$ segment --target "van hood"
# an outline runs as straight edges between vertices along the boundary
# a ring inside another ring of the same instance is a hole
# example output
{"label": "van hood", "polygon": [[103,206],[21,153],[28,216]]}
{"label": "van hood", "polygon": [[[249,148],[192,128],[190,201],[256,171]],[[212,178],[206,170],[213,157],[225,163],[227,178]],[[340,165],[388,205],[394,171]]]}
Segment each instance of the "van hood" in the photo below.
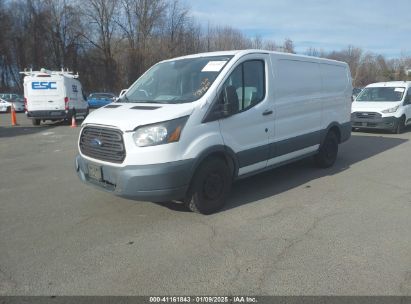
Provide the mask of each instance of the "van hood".
{"label": "van hood", "polygon": [[381,111],[395,107],[400,104],[401,104],[401,101],[397,102],[355,102],[355,100],[352,104],[352,112],[362,111],[373,112],[381,112]]}
{"label": "van hood", "polygon": [[191,103],[179,104],[165,104],[143,103],[112,103],[90,113],[84,121],[82,125],[92,124],[116,127],[123,131],[131,131],[140,126],[174,119],[189,115],[193,112],[195,106]]}

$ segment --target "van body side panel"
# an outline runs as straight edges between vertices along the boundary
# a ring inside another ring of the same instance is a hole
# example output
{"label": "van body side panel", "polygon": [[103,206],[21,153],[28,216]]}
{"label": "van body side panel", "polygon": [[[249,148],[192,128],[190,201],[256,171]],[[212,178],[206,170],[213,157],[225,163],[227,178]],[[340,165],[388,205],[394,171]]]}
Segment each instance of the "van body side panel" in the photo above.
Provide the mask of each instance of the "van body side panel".
{"label": "van body side panel", "polygon": [[350,98],[352,90],[350,75],[348,71],[348,66],[344,65],[320,63],[323,96],[322,107],[322,129],[326,129],[331,122],[336,122],[342,125],[350,122],[351,110],[351,102]]}
{"label": "van body side panel", "polygon": [[286,55],[284,56],[273,54],[271,58],[273,63],[273,72],[274,76],[273,81],[270,85],[274,88],[275,92],[274,105],[274,123],[275,135],[270,138],[270,150],[268,166],[317,150],[321,139],[321,125],[322,99],[320,69],[318,63],[313,61],[289,59]]}
{"label": "van body side panel", "polygon": [[[315,153],[318,149],[329,128],[337,126],[341,135],[341,143],[351,136],[350,113],[350,76],[347,72],[347,67],[342,64],[326,64],[318,60],[309,58],[291,59],[286,55],[271,54],[271,70],[268,77],[268,90],[270,98],[274,103],[274,114],[271,121],[268,145],[247,146],[247,138],[257,134],[244,132],[244,142],[240,145],[244,148],[236,152],[239,164],[239,175],[248,174],[255,171],[260,171],[267,167],[309,154]],[[241,128],[247,118],[242,119],[238,118],[241,113],[228,118],[238,122],[237,128]],[[234,143],[228,140],[233,130],[229,130],[224,137],[226,146],[230,146]]]}
{"label": "van body side panel", "polygon": [[66,82],[67,82],[65,87],[66,93],[66,95],[69,99],[69,108],[71,109],[75,108],[76,109],[76,113],[79,112],[83,112],[87,109],[88,105],[84,100],[82,94],[82,87],[79,81],[75,79],[66,78]]}
{"label": "van body side panel", "polygon": [[317,63],[304,61],[292,60],[279,58],[274,65],[274,72],[275,76],[273,85],[276,89],[275,102],[275,137],[273,141],[280,141],[284,139],[295,137],[306,133],[310,133],[321,129],[321,97],[322,99],[320,71]]}

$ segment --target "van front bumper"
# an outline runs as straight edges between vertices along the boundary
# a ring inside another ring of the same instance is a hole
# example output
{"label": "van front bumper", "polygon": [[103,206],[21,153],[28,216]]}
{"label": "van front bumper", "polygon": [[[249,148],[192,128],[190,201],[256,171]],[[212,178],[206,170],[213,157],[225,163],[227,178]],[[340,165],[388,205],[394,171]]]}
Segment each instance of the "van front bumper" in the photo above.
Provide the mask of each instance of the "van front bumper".
{"label": "van front bumper", "polygon": [[[160,164],[117,167],[96,163],[88,160],[77,154],[75,162],[75,168],[80,179],[87,184],[90,184],[99,188],[113,193],[117,195],[141,200],[157,202],[183,199],[188,188],[194,164],[194,160],[185,160]],[[97,166],[101,169],[101,179],[97,180],[90,177],[89,172],[89,164]]]}
{"label": "van front bumper", "polygon": [[357,117],[356,113],[351,114],[351,119],[352,127],[355,128],[374,129],[391,130],[395,129],[397,125],[399,120],[398,118],[393,116],[389,117],[381,117],[380,115],[376,115],[376,117],[370,118],[361,118]]}

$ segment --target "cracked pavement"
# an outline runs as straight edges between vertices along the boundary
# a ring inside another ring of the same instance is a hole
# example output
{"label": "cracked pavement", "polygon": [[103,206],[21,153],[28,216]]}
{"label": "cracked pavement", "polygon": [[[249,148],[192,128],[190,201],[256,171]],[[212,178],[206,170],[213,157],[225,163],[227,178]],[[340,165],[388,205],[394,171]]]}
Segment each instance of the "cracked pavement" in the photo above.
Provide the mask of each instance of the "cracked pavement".
{"label": "cracked pavement", "polygon": [[0,115],[0,295],[289,295],[411,295],[411,129],[401,135],[355,132],[349,142],[341,144],[338,161],[333,168],[322,170],[315,168],[310,160],[304,160],[238,182],[234,185],[227,207],[216,215],[204,216],[191,213],[175,203],[156,204],[123,199],[82,184],[74,173],[74,159],[79,128],[75,129],[59,124],[35,127],[22,114],[18,114],[19,128],[9,128],[9,114]]}

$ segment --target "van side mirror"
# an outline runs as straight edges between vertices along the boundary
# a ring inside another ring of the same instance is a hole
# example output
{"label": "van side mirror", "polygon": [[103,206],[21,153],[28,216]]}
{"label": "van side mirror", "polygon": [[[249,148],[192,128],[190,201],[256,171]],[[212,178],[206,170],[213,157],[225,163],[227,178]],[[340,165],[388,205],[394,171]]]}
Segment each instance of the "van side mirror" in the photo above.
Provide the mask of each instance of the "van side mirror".
{"label": "van side mirror", "polygon": [[230,116],[234,114],[238,111],[239,100],[234,86],[228,86],[224,88],[224,89],[221,93],[216,104],[215,105],[214,110],[215,112],[219,112],[220,118],[226,117]]}
{"label": "van side mirror", "polygon": [[217,120],[223,118],[228,117],[238,112],[239,106],[239,100],[234,86],[227,86],[221,92],[218,96],[218,98],[212,107],[210,111],[203,120],[203,122],[207,122]]}
{"label": "van side mirror", "polygon": [[222,114],[223,112],[224,117],[230,116],[238,112],[239,108],[239,99],[236,90],[237,89],[233,86],[229,86],[225,87],[222,93],[223,94],[222,98],[223,104]]}
{"label": "van side mirror", "polygon": [[121,97],[126,93],[127,89],[122,89],[119,95],[119,97]]}

